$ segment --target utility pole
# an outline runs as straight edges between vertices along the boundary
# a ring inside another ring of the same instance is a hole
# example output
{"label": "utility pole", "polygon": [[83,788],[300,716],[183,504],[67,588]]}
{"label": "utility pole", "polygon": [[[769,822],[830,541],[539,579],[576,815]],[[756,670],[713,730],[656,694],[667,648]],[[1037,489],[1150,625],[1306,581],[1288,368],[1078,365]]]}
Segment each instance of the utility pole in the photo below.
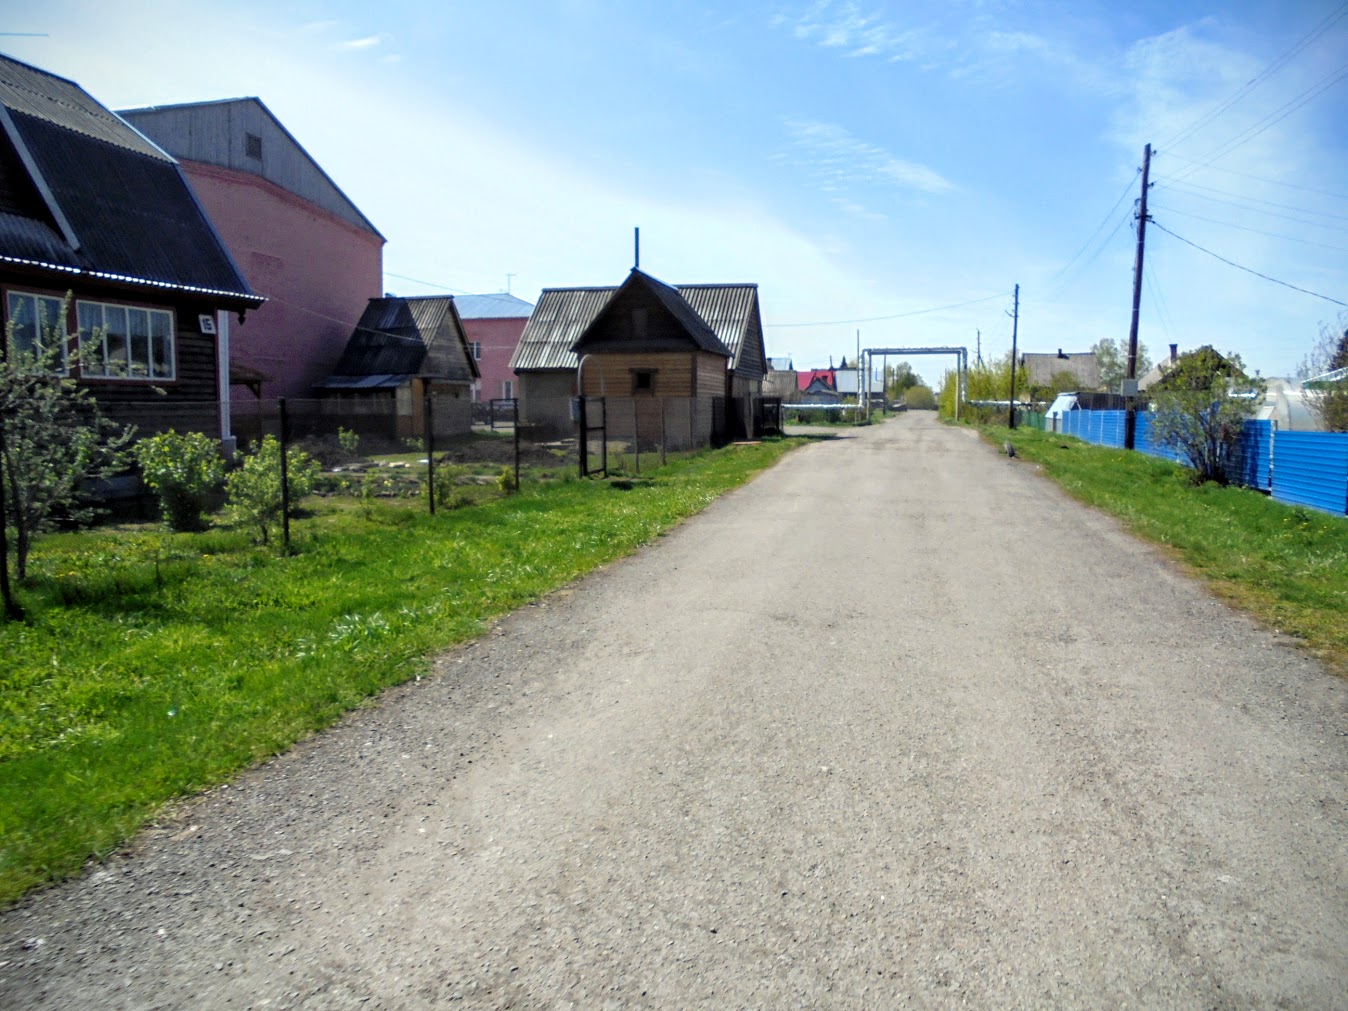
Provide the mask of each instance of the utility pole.
{"label": "utility pole", "polygon": [[1015,409],[1016,367],[1018,329],[1019,283],[1014,286],[1013,337],[1011,364],[1010,392],[1009,403],[1009,429],[1015,429],[1016,425]]}
{"label": "utility pole", "polygon": [[981,346],[981,330],[976,330],[976,363],[981,366],[982,365]]}
{"label": "utility pole", "polygon": [[1143,277],[1145,233],[1148,218],[1147,205],[1149,185],[1149,168],[1152,148],[1149,142],[1144,149],[1144,156],[1138,217],[1137,239],[1127,371],[1127,379],[1123,393],[1129,398],[1125,418],[1125,433],[1124,448],[1131,450],[1135,448],[1136,414],[1136,376],[1139,316]]}
{"label": "utility pole", "polygon": [[640,237],[639,226],[634,227],[634,265],[633,269],[639,269],[640,263]]}

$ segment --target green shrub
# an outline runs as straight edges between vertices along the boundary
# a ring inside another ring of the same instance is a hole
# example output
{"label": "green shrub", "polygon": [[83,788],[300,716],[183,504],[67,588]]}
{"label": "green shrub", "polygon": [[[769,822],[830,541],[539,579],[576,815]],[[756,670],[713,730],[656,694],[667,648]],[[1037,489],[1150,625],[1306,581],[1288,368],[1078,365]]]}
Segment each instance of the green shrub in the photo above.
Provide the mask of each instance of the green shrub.
{"label": "green shrub", "polygon": [[[262,544],[269,543],[270,526],[281,518],[282,506],[281,479],[281,447],[277,438],[267,435],[254,453],[246,457],[240,469],[229,475],[227,485],[230,511],[235,521],[257,527]],[[291,449],[287,458],[287,487],[293,516],[295,503],[312,491],[319,474],[319,465],[306,452]]]}
{"label": "green shrub", "polygon": [[205,525],[202,518],[212,496],[218,492],[224,479],[224,463],[215,440],[198,431],[180,434],[170,431],[139,441],[134,450],[145,483],[157,496],[164,521],[172,531],[200,531]]}
{"label": "green shrub", "polygon": [[337,439],[340,446],[344,451],[355,456],[359,454],[360,440],[359,434],[354,431],[339,427],[337,435]]}

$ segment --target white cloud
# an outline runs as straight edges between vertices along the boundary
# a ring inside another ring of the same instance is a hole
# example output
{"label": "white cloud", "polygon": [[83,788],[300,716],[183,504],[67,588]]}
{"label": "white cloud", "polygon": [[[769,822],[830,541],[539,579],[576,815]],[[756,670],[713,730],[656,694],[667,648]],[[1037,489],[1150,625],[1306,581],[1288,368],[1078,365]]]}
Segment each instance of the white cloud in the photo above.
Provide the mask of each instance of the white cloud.
{"label": "white cloud", "polygon": [[835,194],[858,186],[880,184],[929,193],[941,193],[955,189],[954,184],[929,167],[897,157],[884,148],[855,137],[840,125],[815,121],[786,120],[784,124],[790,134],[796,162],[804,167],[815,177],[818,187],[826,193]]}
{"label": "white cloud", "polygon": [[881,56],[893,61],[912,59],[917,54],[920,32],[901,29],[896,24],[877,15],[863,14],[859,6],[849,0],[837,4],[831,0],[820,0],[803,15],[793,19],[779,13],[771,20],[774,25],[790,24],[793,36],[802,41],[812,42],[824,48],[839,49],[849,57]]}
{"label": "white cloud", "polygon": [[380,45],[382,40],[379,35],[372,35],[339,43],[337,48],[349,50],[359,50],[372,48]]}

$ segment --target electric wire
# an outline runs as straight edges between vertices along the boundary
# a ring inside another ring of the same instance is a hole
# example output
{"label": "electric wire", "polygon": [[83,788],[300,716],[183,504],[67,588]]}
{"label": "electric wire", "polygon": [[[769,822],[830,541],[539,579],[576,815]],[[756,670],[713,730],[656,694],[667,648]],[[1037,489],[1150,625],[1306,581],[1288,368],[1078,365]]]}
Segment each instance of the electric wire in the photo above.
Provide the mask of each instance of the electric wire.
{"label": "electric wire", "polygon": [[1049,278],[1050,283],[1054,281],[1060,276],[1067,273],[1073,265],[1093,242],[1109,222],[1121,204],[1131,191],[1141,170],[1139,167],[1125,185],[1119,196],[1104,216],[1100,223],[1077,252],[1062,268]]}
{"label": "electric wire", "polygon": [[1295,211],[1300,214],[1324,218],[1330,221],[1348,221],[1348,215],[1338,214],[1264,200],[1186,181],[1171,180],[1157,181],[1162,192],[1173,189],[1182,194],[1218,203],[1227,204],[1254,212],[1313,226],[1338,229],[1343,226],[1330,223],[1320,223],[1249,205],[1259,204],[1283,210]]}
{"label": "electric wire", "polygon": [[1344,3],[1328,15],[1305,35],[1227,99],[1173,136],[1161,146],[1167,149],[1181,144],[1195,133],[1216,119],[1248,95],[1264,81],[1281,69],[1348,14],[1348,3]]}
{"label": "electric wire", "polygon": [[1340,247],[1295,236],[1272,232],[1201,215],[1171,207],[1156,205],[1156,209],[1205,222],[1282,240],[1295,242],[1340,253],[1348,253],[1348,248]]}
{"label": "electric wire", "polygon": [[1348,77],[1348,63],[1341,66],[1311,87],[1229,140],[1207,156],[1199,165],[1183,171],[1177,178],[1182,179],[1224,157],[1255,138],[1341,81]]}
{"label": "electric wire", "polygon": [[1348,307],[1348,303],[1283,281],[1232,261],[1200,245],[1173,232],[1158,222],[1152,221],[1154,227],[1186,244],[1207,254],[1233,267],[1279,285],[1343,306]]}
{"label": "electric wire", "polygon": [[933,307],[896,314],[863,318],[842,320],[763,324],[765,328],[800,328],[852,324],[885,321],[938,312],[977,304],[1009,296],[1011,292],[1001,292],[996,294],[953,304]]}
{"label": "electric wire", "polygon": [[[1162,152],[1153,150],[1153,158],[1162,157],[1176,160],[1189,165],[1209,168],[1216,171],[1269,184],[1312,193],[1337,199],[1348,201],[1348,194],[1336,192],[1270,178],[1227,167],[1212,165],[1186,158],[1168,151]],[[1161,176],[1156,181],[1174,181],[1175,177]]]}

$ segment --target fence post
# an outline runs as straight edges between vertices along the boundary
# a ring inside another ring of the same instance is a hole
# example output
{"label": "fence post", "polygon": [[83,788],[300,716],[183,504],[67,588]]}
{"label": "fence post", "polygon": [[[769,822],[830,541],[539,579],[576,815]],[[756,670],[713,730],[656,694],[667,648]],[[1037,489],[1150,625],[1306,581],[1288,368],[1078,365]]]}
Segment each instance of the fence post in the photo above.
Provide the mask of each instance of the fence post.
{"label": "fence post", "polygon": [[600,396],[600,403],[602,423],[601,432],[601,458],[602,470],[605,477],[608,477],[608,436],[607,413],[607,404],[606,397]]}
{"label": "fence post", "polygon": [[583,478],[588,476],[588,421],[586,400],[583,393],[577,398],[578,412],[579,438],[578,442],[579,476]]}
{"label": "fence post", "polygon": [[520,493],[520,431],[518,398],[512,398],[514,442],[514,493]]}
{"label": "fence post", "polygon": [[660,400],[660,458],[662,467],[666,465],[666,399],[662,397]]}
{"label": "fence post", "polygon": [[639,422],[639,403],[637,398],[633,396],[632,403],[633,407],[632,416],[632,437],[636,475],[640,474]]}
{"label": "fence post", "polygon": [[288,453],[289,431],[286,398],[282,397],[278,401],[280,440],[280,455],[283,545],[287,552],[290,546],[290,531],[289,520],[290,508],[288,478]]}
{"label": "fence post", "polygon": [[423,380],[423,411],[424,441],[427,453],[428,496],[429,514],[435,516],[436,509],[434,475],[434,423],[431,388],[431,380]]}

